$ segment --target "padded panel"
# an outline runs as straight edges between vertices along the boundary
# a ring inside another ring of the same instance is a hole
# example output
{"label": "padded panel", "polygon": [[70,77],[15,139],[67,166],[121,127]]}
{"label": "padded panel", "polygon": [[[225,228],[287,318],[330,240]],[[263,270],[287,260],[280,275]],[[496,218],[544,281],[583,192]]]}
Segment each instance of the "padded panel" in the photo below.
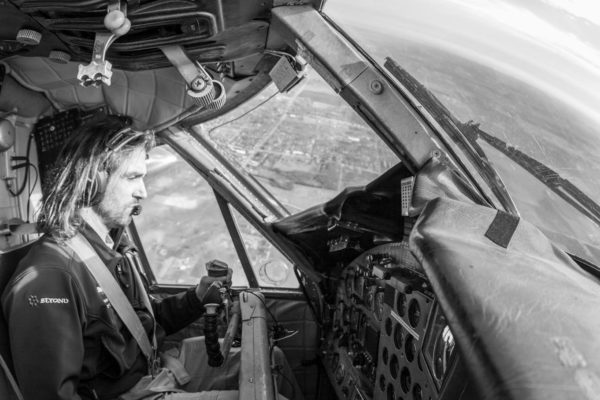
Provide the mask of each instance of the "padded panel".
{"label": "padded panel", "polygon": [[4,61],[9,66],[10,74],[24,86],[33,90],[43,92],[58,110],[63,110],[77,106],[88,109],[106,105],[112,113],[127,115],[133,118],[134,126],[139,129],[146,129],[169,120],[193,104],[186,95],[186,85],[175,68],[167,68],[149,71],[124,71],[113,69],[112,84],[108,86],[104,85],[100,88],[80,86],[77,79],[78,63],[72,62],[65,64],[54,63],[48,59],[39,57],[15,57]]}
{"label": "padded panel", "polygon": [[521,219],[506,249],[484,236],[496,216],[496,210],[441,198],[432,201],[425,207],[410,237],[411,249],[424,268],[446,316],[471,376],[476,380],[483,399],[596,399],[600,390],[600,335],[600,286],[597,279],[580,269],[568,256],[545,237],[536,227]]}

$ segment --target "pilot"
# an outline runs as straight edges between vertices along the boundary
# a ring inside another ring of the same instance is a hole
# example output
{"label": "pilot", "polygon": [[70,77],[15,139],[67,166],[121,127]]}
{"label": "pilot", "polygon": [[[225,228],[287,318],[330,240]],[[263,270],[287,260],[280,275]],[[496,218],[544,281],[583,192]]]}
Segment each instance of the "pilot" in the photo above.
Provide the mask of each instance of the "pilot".
{"label": "pilot", "polygon": [[[184,327],[203,315],[203,303],[220,301],[219,287],[230,283],[232,270],[223,278],[202,277],[198,285],[184,292],[158,300],[148,296],[142,277],[116,249],[111,232],[127,226],[147,195],[144,183],[147,154],[154,144],[153,135],[128,129],[121,117],[109,116],[86,124],[68,140],[61,154],[38,219],[39,228],[45,233],[21,262],[2,296],[2,306],[7,320],[15,373],[26,400],[63,400],[85,399],[96,400],[144,397],[137,390],[150,373],[159,374],[153,367],[157,361],[155,341]],[[108,270],[134,311],[152,348],[151,356],[147,357],[132,332],[123,322],[107,292],[87,265],[91,259],[100,261],[104,271]],[[173,374],[167,373],[161,384],[169,389],[173,383]],[[213,398],[214,392],[204,392],[193,398]],[[224,391],[221,398],[229,398]]]}

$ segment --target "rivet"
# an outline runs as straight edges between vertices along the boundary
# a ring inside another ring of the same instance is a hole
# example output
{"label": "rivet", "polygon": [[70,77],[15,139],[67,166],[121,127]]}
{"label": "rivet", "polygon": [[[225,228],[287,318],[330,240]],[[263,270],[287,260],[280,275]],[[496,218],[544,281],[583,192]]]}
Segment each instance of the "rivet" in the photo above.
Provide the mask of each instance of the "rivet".
{"label": "rivet", "polygon": [[372,80],[370,84],[370,89],[374,94],[378,95],[382,93],[384,89],[382,82],[378,80]]}

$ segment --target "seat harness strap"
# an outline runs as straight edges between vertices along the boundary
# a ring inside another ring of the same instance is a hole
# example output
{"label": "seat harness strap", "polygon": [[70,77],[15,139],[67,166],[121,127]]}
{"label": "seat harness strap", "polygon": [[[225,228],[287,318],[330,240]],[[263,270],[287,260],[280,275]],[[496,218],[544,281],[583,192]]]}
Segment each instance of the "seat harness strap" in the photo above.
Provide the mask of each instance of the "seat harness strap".
{"label": "seat harness strap", "polygon": [[[79,233],[75,236],[67,241],[68,246],[76,253],[86,266],[104,292],[119,317],[130,332],[138,344],[142,352],[147,358],[149,368],[152,368],[155,360],[155,354],[149,340],[148,336],[132,306],[119,285],[113,276],[85,238]],[[141,295],[147,296],[145,289]]]}
{"label": "seat harness strap", "polygon": [[24,400],[23,396],[14,377],[13,376],[8,366],[2,356],[0,354],[0,366],[4,373],[5,377],[9,384],[17,400]]}

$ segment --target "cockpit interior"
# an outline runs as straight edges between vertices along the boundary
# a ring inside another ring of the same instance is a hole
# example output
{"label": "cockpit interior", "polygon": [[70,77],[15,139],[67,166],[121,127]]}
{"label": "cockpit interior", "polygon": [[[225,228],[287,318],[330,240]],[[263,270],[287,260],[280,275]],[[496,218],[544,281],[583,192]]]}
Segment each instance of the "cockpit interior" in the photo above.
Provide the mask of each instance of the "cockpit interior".
{"label": "cockpit interior", "polygon": [[[597,126],[586,118],[576,139],[545,135],[544,161],[501,129],[526,137],[523,129],[552,131],[555,122],[575,127],[576,110],[559,119],[558,106],[533,89],[518,100],[540,113],[514,128],[510,121],[519,119],[518,111],[488,102],[481,93],[494,92],[498,99],[509,98],[520,83],[490,69],[467,70],[467,55],[446,68],[459,75],[452,81],[437,61],[412,68],[428,46],[398,41],[406,55],[378,54],[367,51],[378,41],[355,33],[377,31],[394,38],[394,26],[373,24],[355,32],[350,22],[370,19],[359,10],[379,6],[333,0],[0,0],[0,289],[6,284],[23,253],[37,240],[36,214],[61,147],[83,122],[102,114],[126,116],[133,129],[153,131],[158,145],[148,159],[148,199],[125,233],[138,249],[136,262],[156,297],[179,292],[196,283],[210,260],[222,260],[234,269],[232,295],[242,306],[236,318],[226,306],[219,315],[218,334],[243,353],[239,382],[240,399],[279,399],[275,384],[283,372],[272,369],[272,346],[277,345],[285,354],[301,390],[289,399],[407,400],[532,399],[597,399],[600,392],[600,283],[600,207],[592,200],[599,191],[589,174],[575,177],[551,162],[576,141],[592,153],[598,145]],[[0,337],[0,399],[22,399],[11,371],[10,344],[2,317]],[[202,319],[164,340],[164,350],[186,338],[203,335],[206,324]],[[478,106],[501,114],[505,124],[472,112]],[[485,88],[480,92],[449,92],[474,81]],[[593,154],[580,161],[565,156],[590,174]],[[406,29],[412,39],[421,31]],[[354,10],[353,19],[340,18]]]}

